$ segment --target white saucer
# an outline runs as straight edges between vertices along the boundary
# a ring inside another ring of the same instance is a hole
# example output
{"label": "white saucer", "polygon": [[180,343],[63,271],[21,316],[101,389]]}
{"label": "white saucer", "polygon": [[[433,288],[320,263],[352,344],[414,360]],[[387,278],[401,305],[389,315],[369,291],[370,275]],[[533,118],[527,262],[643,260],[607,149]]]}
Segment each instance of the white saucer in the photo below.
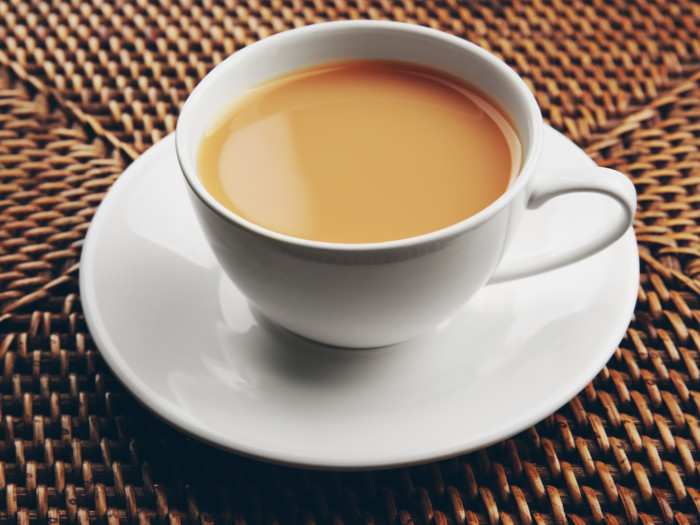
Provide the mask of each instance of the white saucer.
{"label": "white saucer", "polygon": [[[196,223],[175,157],[173,136],[168,136],[135,161],[112,187],[94,217],[83,248],[80,276],[82,302],[89,329],[102,355],[126,388],[154,413],[186,433],[227,450],[270,461],[310,467],[347,469],[391,467],[445,458],[492,444],[531,426],[569,401],[600,371],[621,340],[633,314],[639,279],[637,244],[632,230],[613,246],[586,261],[539,276],[486,287],[451,320],[423,337],[402,345],[370,350],[349,350],[326,347],[297,338],[254,317],[236,287],[223,276]],[[559,198],[529,216],[516,243],[525,252],[534,244],[574,242],[595,223],[602,228],[612,212],[604,198],[582,195]],[[587,164],[592,162],[581,150],[551,128],[547,130],[543,168]],[[584,214],[583,204],[595,213]]]}

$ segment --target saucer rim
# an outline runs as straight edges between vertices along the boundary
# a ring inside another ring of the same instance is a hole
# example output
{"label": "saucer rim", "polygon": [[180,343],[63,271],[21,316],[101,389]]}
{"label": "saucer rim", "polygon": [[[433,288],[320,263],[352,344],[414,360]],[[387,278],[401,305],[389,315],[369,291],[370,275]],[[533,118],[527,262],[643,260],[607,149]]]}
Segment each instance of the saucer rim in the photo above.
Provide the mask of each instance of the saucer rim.
{"label": "saucer rim", "polygon": [[[610,352],[600,352],[594,366],[586,367],[595,372],[581,375],[576,382],[570,382],[565,395],[561,392],[554,400],[544,399],[535,409],[528,411],[528,416],[497,428],[482,436],[478,443],[464,444],[470,440],[463,439],[447,444],[443,443],[439,448],[428,446],[408,457],[404,453],[401,457],[385,458],[380,461],[368,461],[361,458],[344,457],[331,461],[306,454],[293,453],[279,448],[259,447],[254,443],[231,443],[209,427],[198,427],[178,414],[182,407],[172,409],[173,403],[156,392],[147,391],[129,372],[134,370],[123,358],[117,347],[109,337],[105,321],[99,314],[91,285],[91,250],[97,243],[96,239],[100,223],[109,215],[98,208],[85,240],[80,265],[80,288],[86,322],[89,330],[102,357],[125,388],[144,406],[161,420],[198,440],[224,450],[255,459],[289,466],[319,469],[348,470],[359,470],[393,468],[441,460],[482,448],[511,437],[535,424],[565,405],[583,389],[601,370],[624,336],[633,313],[637,298],[636,292],[625,297],[624,304],[620,306],[621,311],[628,312],[627,321],[615,331],[609,330],[605,338]],[[638,289],[639,273],[639,259],[634,231],[631,227],[614,246],[620,246],[620,258],[629,259],[624,267],[630,270],[629,286]],[[132,176],[139,171],[138,158],[119,178],[112,187],[120,187],[127,184]],[[173,139],[172,134],[163,139],[144,154],[156,156],[169,147]],[[563,135],[548,127],[547,131]]]}

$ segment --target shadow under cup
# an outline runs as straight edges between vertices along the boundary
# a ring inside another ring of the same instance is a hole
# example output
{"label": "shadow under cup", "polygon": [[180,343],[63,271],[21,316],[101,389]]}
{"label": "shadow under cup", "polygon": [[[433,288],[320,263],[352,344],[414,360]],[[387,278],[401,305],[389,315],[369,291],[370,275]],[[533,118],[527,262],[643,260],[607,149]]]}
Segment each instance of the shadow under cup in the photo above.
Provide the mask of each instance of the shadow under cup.
{"label": "shadow under cup", "polygon": [[[176,146],[179,162],[191,192],[198,219],[224,271],[258,310],[280,325],[307,338],[338,346],[369,347],[398,343],[431,329],[455,311],[489,280],[500,259],[514,223],[525,208],[526,189],[542,143],[542,120],[539,108],[524,82],[506,65],[486,51],[462,39],[426,28],[395,22],[353,21],[324,23],[287,31],[260,41],[232,55],[205,77],[186,101],[176,127]],[[444,71],[488,95],[507,116],[519,136],[522,148],[521,172],[504,195],[481,212],[453,226],[414,238],[368,244],[337,244],[298,239],[267,230],[233,213],[210,195],[199,180],[197,163],[199,146],[208,127],[243,93],[269,80],[319,64],[358,59],[377,59],[409,62]]]}

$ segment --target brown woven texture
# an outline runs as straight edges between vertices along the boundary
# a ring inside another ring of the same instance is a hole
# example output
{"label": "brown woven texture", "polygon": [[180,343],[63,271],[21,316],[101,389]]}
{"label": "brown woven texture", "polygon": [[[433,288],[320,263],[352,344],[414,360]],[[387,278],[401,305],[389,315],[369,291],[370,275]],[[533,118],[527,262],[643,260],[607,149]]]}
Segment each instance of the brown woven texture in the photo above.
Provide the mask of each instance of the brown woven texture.
{"label": "brown woven texture", "polygon": [[[700,6],[692,2],[524,0],[520,2],[300,1],[146,2],[0,1],[0,428],[0,524],[110,523],[339,524],[590,523],[700,523],[700,150]],[[314,472],[256,462],[206,446],[159,422],[126,393],[105,365],[84,324],[77,281],[80,248],[92,214],[113,181],[139,153],[174,129],[179,107],[198,80],[225,56],[256,40],[285,29],[326,20],[351,18],[393,19],[429,26],[467,38],[496,53],[523,75],[537,97],[547,121],[577,142],[600,164],[629,173],[640,195],[636,228],[642,273],[636,310],[624,340],[596,379],[562,409],[521,434],[475,453],[437,463],[380,472]]]}

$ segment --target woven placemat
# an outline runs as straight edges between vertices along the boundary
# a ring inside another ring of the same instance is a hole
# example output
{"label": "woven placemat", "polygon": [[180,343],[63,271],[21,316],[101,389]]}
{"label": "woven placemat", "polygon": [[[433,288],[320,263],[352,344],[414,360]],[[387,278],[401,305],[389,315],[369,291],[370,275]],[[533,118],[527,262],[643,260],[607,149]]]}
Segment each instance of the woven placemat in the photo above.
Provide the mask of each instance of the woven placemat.
{"label": "woven placemat", "polygon": [[[0,345],[1,379],[0,523],[263,523],[268,525],[294,523],[460,524],[467,523],[700,523],[700,276],[700,190],[700,6],[690,2],[561,2],[549,0],[458,2],[311,1],[247,2],[76,2],[0,1]],[[640,194],[636,228],[642,270],[637,309],[623,342],[595,380],[565,407],[523,433],[481,451],[438,463],[378,472],[314,472],[256,462],[208,447],[159,422],[126,393],[104,364],[84,324],[77,283],[79,251],[92,214],[113,181],[139,153],[174,129],[179,107],[198,80],[228,54],[260,38],[299,25],[346,18],[395,19],[433,27],[467,38],[495,52],[522,74],[535,93],[548,122],[580,144],[598,163],[629,173]]]}

